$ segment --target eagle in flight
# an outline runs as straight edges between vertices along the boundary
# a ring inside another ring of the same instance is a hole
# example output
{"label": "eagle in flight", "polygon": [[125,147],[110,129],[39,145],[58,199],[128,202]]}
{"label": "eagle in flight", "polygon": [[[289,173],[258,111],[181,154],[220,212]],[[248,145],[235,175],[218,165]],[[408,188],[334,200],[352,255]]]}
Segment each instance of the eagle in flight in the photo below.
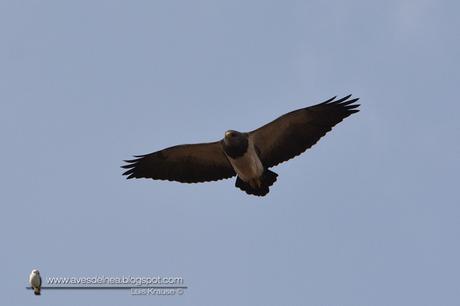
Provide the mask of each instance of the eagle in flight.
{"label": "eagle in flight", "polygon": [[359,111],[355,103],[360,98],[353,98],[349,95],[338,100],[334,97],[319,104],[290,112],[259,128],[250,132],[226,131],[223,139],[216,142],[178,145],[145,155],[136,156],[131,160],[126,160],[122,168],[127,169],[123,174],[129,179],[134,178],[148,178],[159,180],[177,181],[184,183],[196,183],[221,180],[237,176],[235,186],[249,194],[259,196],[264,196],[269,193],[269,187],[274,184],[278,175],[269,169],[302,153],[313,145],[337,124],[350,115]]}

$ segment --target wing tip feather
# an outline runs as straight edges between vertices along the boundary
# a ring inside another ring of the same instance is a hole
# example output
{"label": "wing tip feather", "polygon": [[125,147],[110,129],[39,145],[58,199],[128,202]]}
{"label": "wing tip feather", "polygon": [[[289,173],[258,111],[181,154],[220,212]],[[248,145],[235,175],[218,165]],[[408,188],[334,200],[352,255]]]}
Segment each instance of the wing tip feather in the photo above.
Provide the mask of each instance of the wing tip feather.
{"label": "wing tip feather", "polygon": [[[338,100],[335,100],[325,104],[329,106],[339,107],[346,111],[349,114],[358,112],[360,110],[356,109],[361,105],[359,104],[352,104],[356,102],[361,98],[357,97],[352,99],[348,99],[352,97],[353,96],[350,94]],[[325,103],[321,103],[322,106]]]}

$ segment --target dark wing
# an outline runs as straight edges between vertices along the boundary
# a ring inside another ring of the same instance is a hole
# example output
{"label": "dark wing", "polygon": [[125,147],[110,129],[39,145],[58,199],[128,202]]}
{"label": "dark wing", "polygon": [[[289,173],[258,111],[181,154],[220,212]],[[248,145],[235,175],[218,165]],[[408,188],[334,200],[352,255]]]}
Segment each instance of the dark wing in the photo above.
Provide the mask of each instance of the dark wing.
{"label": "dark wing", "polygon": [[129,163],[121,167],[128,170],[122,174],[127,176],[128,179],[133,178],[150,178],[154,179],[175,181],[187,183],[194,183],[219,180],[229,178],[236,175],[232,167],[224,153],[219,142],[214,142],[210,143],[192,144],[179,145],[149,154],[138,156],[136,159],[124,161]]}
{"label": "dark wing", "polygon": [[358,112],[357,108],[360,104],[352,104],[360,98],[347,100],[352,96],[350,95],[335,101],[336,96],[322,103],[288,113],[265,125],[249,133],[249,137],[253,140],[255,145],[259,150],[259,154],[263,164],[267,167],[271,167],[288,160],[302,153],[307,149],[311,147],[334,126],[345,118],[354,113]]}

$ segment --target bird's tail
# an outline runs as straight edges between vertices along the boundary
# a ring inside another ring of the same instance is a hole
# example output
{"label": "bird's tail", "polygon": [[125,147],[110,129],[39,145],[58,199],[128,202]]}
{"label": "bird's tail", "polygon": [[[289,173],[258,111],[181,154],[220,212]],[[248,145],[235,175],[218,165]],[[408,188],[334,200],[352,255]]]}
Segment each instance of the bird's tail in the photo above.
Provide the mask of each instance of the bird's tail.
{"label": "bird's tail", "polygon": [[248,194],[259,196],[264,196],[269,193],[269,187],[274,184],[277,179],[278,174],[270,170],[266,169],[261,177],[257,179],[247,182],[243,181],[240,177],[237,177],[235,184],[235,186],[246,192]]}
{"label": "bird's tail", "polygon": [[36,295],[40,295],[41,293],[40,294],[40,289],[41,288],[37,287],[32,288],[34,289],[34,294]]}

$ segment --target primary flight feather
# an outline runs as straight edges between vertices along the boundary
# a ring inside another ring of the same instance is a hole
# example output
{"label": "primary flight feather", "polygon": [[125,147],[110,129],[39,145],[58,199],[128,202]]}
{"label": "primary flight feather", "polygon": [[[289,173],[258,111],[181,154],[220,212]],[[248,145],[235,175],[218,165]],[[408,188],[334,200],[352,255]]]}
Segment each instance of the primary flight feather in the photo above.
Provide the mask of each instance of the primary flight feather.
{"label": "primary flight feather", "polygon": [[249,194],[260,196],[264,196],[269,192],[269,188],[276,180],[278,175],[269,169],[302,153],[313,145],[343,119],[358,111],[359,104],[354,104],[359,98],[350,99],[351,95],[337,100],[333,98],[319,104],[290,112],[251,132],[226,131],[223,140],[207,143],[178,145],[145,155],[135,156],[135,159],[124,161],[128,164],[121,167],[128,170],[123,173],[128,179],[135,178],[146,178],[175,181],[186,183],[195,183],[220,180],[237,176],[235,186]]}

